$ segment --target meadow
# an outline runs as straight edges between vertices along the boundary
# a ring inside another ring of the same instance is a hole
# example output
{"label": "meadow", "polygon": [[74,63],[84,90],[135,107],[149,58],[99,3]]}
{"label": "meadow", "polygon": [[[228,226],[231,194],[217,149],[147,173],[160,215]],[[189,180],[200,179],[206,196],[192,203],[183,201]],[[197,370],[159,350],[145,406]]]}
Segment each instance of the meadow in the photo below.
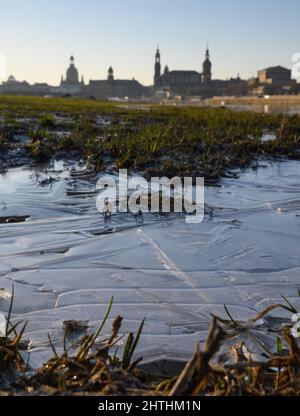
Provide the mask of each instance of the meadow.
{"label": "meadow", "polygon": [[81,160],[99,172],[111,167],[116,169],[127,168],[132,171],[143,173],[147,177],[159,175],[174,176],[197,175],[213,181],[223,176],[233,176],[232,170],[249,166],[255,167],[261,158],[299,158],[300,130],[300,117],[280,114],[269,115],[246,112],[235,112],[225,109],[217,108],[175,107],[151,105],[134,105],[86,100],[20,97],[0,97],[0,146],[2,157],[2,169],[18,163],[18,154],[32,163],[44,162],[54,158],[72,158]]}

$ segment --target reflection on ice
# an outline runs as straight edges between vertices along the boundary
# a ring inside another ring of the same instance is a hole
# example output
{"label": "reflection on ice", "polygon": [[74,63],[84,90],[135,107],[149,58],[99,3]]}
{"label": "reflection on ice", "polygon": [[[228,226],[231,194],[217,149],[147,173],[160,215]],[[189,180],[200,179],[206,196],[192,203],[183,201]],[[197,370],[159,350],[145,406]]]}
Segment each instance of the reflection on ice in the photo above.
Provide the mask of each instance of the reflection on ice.
{"label": "reflection on ice", "polygon": [[[51,169],[38,171],[15,169],[0,177],[0,216],[30,216],[25,223],[0,224],[0,288],[9,292],[14,282],[16,292],[14,308],[15,318],[28,321],[27,336],[33,341],[34,353],[31,360],[38,363],[50,354],[47,336],[49,332],[56,347],[61,348],[64,321],[88,321],[91,327],[96,327],[102,319],[112,295],[115,299],[111,319],[118,315],[124,316],[124,330],[134,331],[145,316],[146,324],[138,353],[142,352],[146,360],[171,357],[181,359],[189,358],[197,342],[205,338],[212,313],[224,316],[224,303],[235,318],[241,320],[251,318],[260,310],[272,303],[281,301],[281,294],[289,297],[296,307],[300,305],[300,299],[297,295],[300,268],[299,253],[300,206],[299,187],[299,162],[287,162],[271,163],[255,171],[250,169],[240,175],[240,179],[224,179],[219,186],[206,188],[207,216],[202,224],[187,225],[183,216],[175,214],[165,216],[146,214],[141,222],[132,214],[118,214],[106,220],[96,211],[96,196],[93,192],[96,182],[91,173],[74,170],[70,166],[60,164]],[[256,329],[262,341],[270,348],[275,345],[272,335],[267,334],[268,322],[264,319]],[[0,298],[0,312],[8,312],[9,299]],[[55,179],[46,186],[40,186],[40,181],[50,177]],[[289,317],[285,311],[276,311],[274,316]],[[113,320],[109,320],[105,327],[109,331]]]}

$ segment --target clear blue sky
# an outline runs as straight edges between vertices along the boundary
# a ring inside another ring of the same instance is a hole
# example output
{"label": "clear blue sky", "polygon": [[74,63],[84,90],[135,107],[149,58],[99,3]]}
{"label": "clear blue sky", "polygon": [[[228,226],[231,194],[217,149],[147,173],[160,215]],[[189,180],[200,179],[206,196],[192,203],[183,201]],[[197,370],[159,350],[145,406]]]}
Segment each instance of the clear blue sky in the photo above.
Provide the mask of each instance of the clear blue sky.
{"label": "clear blue sky", "polygon": [[17,79],[58,84],[61,74],[65,72],[70,54],[74,54],[79,71],[84,74],[86,81],[90,79],[102,79],[106,76],[108,67],[112,64],[117,78],[135,78],[146,84],[151,84],[153,77],[154,56],[156,45],[160,45],[163,65],[168,64],[171,69],[191,69],[200,70],[204,56],[207,40],[210,46],[214,78],[227,78],[240,72],[242,78],[256,74],[257,69],[278,64],[291,67],[291,58],[294,53],[300,52],[300,34],[299,30],[300,0],[119,0],[1,0],[0,45],[0,53],[6,56],[8,74],[13,73]]}

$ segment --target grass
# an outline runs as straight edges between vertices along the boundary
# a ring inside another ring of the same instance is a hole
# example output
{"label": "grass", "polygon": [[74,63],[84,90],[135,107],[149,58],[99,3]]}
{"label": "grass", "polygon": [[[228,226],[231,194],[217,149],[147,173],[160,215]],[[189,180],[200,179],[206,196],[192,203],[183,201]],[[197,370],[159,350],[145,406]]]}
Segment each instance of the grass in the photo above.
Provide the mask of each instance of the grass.
{"label": "grass", "polygon": [[[151,377],[144,374],[136,368],[141,360],[131,361],[142,333],[144,320],[135,334],[129,332],[121,358],[117,356],[115,347],[125,336],[118,336],[122,325],[122,317],[117,317],[113,322],[111,335],[107,337],[101,335],[111,311],[114,299],[111,299],[107,312],[100,326],[95,333],[85,334],[76,345],[72,345],[72,335],[79,333],[86,326],[74,321],[64,322],[65,334],[63,341],[64,353],[59,356],[48,334],[49,345],[53,353],[53,358],[46,363],[38,370],[33,372],[24,360],[21,352],[30,345],[22,340],[27,323],[23,325],[17,334],[17,329],[22,323],[12,324],[11,319],[14,297],[13,290],[7,321],[5,333],[0,339],[0,396],[9,394],[16,395],[40,394],[44,395],[61,394],[109,394],[115,392],[120,393],[128,389],[133,391],[138,388],[142,390],[147,388],[145,383],[151,382]],[[71,350],[76,352],[70,354]]]}
{"label": "grass", "polygon": [[[297,311],[284,296],[285,303],[270,306],[245,323],[232,317],[227,305],[225,309],[228,319],[214,316],[203,351],[198,344],[195,354],[187,364],[182,373],[175,377],[148,374],[138,369],[142,358],[133,361],[134,354],[141,338],[145,320],[141,324],[136,334],[130,333],[125,337],[119,335],[123,319],[118,316],[113,323],[110,336],[102,336],[102,332],[112,310],[113,298],[109,304],[107,312],[98,330],[94,333],[84,334],[78,343],[72,344],[72,336],[87,328],[87,324],[74,321],[65,322],[64,350],[62,354],[58,354],[49,335],[49,344],[54,356],[39,369],[33,372],[24,361],[21,351],[30,345],[22,340],[26,327],[26,323],[11,324],[14,295],[13,290],[5,333],[0,340],[0,395],[103,395],[168,396],[172,397],[183,396],[273,396],[277,395],[288,396],[300,394],[300,349],[297,340],[293,337],[291,329],[293,324],[282,324],[277,330],[277,343],[272,351],[265,348],[264,361],[259,361],[247,348],[246,342],[241,341],[237,344],[234,339],[251,334],[252,340],[261,343],[255,334],[256,323],[263,318],[268,322],[268,315],[276,309],[280,308],[292,313]],[[119,346],[123,340],[123,352],[119,352]],[[270,332],[275,331],[269,327]]]}
{"label": "grass", "polygon": [[[190,107],[180,108],[149,105],[139,109],[114,103],[83,100],[36,98],[28,97],[0,97],[0,116],[3,120],[0,129],[0,147],[4,145],[8,148],[21,147],[31,161],[42,162],[58,157],[70,157],[84,160],[98,172],[112,165],[116,168],[126,168],[144,173],[146,177],[159,175],[174,176],[178,175],[203,176],[207,179],[216,180],[223,176],[232,175],[232,170],[255,164],[260,158],[275,158],[282,157],[299,158],[300,134],[300,116],[269,115],[246,112],[238,113],[223,109],[201,108]],[[21,133],[28,136],[28,143],[14,143],[13,136]],[[275,141],[261,141],[262,137],[268,133],[276,134]],[[98,121],[100,117],[108,119],[111,123],[105,124]]]}

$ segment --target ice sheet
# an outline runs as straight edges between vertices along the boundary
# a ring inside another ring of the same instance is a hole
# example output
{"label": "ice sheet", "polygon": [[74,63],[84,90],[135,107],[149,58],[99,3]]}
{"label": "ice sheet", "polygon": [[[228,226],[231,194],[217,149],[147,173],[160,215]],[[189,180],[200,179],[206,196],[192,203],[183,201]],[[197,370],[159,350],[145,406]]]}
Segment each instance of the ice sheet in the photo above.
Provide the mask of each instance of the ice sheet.
{"label": "ice sheet", "polygon": [[[193,353],[196,343],[205,339],[212,313],[225,316],[224,303],[236,319],[247,319],[266,306],[279,300],[282,293],[300,307],[297,289],[300,284],[299,236],[300,226],[300,162],[284,161],[266,164],[255,171],[250,169],[240,174],[240,179],[223,179],[220,187],[206,188],[207,216],[202,224],[186,225],[183,216],[170,215],[169,219],[147,214],[142,224],[129,214],[119,214],[106,221],[97,211],[93,191],[96,183],[80,176],[70,177],[71,167],[58,164],[49,172],[15,169],[0,177],[0,216],[29,216],[27,222],[0,225],[0,287],[10,292],[13,282],[15,286],[14,317],[28,322],[26,337],[33,341],[32,363],[39,364],[49,353],[48,332],[58,350],[62,345],[62,321],[71,319],[88,320],[93,329],[102,320],[111,296],[115,299],[111,317],[104,331],[109,332],[114,317],[121,314],[124,318],[123,332],[136,330],[142,319],[146,318],[144,334],[138,350],[146,360],[163,359],[187,359]],[[0,312],[7,312],[10,299],[0,299]],[[46,186],[38,185],[48,176],[57,179]],[[262,331],[260,335],[271,346],[274,339]],[[286,316],[286,312],[276,312],[275,316]]]}

